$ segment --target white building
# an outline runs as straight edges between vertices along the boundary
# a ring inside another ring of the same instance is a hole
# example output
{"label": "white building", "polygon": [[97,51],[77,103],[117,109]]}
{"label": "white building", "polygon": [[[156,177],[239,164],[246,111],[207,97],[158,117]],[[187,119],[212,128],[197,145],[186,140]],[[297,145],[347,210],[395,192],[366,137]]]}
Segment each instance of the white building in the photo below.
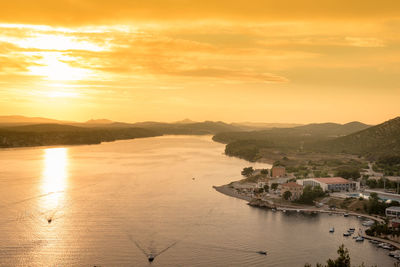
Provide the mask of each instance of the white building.
{"label": "white building", "polygon": [[386,217],[399,218],[400,218],[400,207],[396,206],[393,206],[386,208],[385,212],[386,216]]}
{"label": "white building", "polygon": [[318,185],[325,191],[350,191],[359,190],[360,188],[360,183],[358,182],[350,181],[340,177],[331,177],[327,178],[316,178],[300,179],[296,181],[299,184],[305,186],[309,185],[313,186],[313,187]]}

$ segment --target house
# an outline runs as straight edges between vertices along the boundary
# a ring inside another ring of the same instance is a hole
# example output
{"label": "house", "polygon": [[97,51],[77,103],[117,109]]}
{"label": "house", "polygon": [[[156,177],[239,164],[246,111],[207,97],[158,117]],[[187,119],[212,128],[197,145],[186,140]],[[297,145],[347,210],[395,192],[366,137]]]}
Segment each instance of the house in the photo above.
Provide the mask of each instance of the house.
{"label": "house", "polygon": [[281,193],[284,194],[284,192],[288,191],[291,192],[291,196],[289,200],[291,200],[292,201],[297,199],[302,195],[303,191],[303,186],[295,182],[290,182],[281,185]]}
{"label": "house", "polygon": [[400,218],[400,207],[396,206],[392,206],[387,208],[386,209],[385,211],[386,217],[396,218]]}
{"label": "house", "polygon": [[327,178],[313,178],[303,179],[297,180],[297,183],[303,186],[305,186],[310,185],[314,187],[319,185],[324,191],[333,191],[337,192],[344,191],[350,191],[359,190],[360,188],[360,184],[361,183],[348,180],[341,177],[331,177]]}
{"label": "house", "polygon": [[273,168],[272,166],[271,173],[271,177],[274,178],[284,177],[286,176],[286,172],[285,167],[279,166],[274,166]]}

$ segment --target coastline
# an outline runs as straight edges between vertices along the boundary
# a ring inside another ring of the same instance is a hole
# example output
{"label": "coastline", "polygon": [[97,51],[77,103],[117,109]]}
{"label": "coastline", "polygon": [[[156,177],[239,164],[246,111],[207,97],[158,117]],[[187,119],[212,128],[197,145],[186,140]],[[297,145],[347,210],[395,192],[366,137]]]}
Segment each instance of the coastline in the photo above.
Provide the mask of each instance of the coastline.
{"label": "coastline", "polygon": [[321,213],[342,214],[342,215],[346,213],[350,216],[359,216],[363,218],[368,219],[382,223],[384,222],[384,219],[366,214],[345,210],[344,209],[328,210],[307,205],[287,205],[279,204],[269,201],[253,198],[239,193],[228,185],[222,185],[220,186],[212,186],[216,191],[225,195],[247,201],[247,204],[253,207],[267,209],[271,209],[293,211],[305,212],[314,213],[316,212]]}
{"label": "coastline", "polygon": [[213,186],[213,187],[216,191],[225,195],[243,200],[250,202],[252,199],[252,197],[247,196],[240,194],[234,190],[228,185],[222,185],[220,186]]}

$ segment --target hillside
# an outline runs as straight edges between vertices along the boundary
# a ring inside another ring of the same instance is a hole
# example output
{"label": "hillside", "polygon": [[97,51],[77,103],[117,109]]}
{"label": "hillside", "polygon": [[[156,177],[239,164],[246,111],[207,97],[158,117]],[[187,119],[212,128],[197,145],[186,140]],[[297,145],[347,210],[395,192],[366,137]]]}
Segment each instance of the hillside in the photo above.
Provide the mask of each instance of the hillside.
{"label": "hillside", "polygon": [[242,158],[250,161],[254,161],[263,157],[265,153],[270,153],[270,150],[277,151],[284,154],[297,151],[302,152],[305,148],[314,149],[314,143],[320,144],[325,141],[332,140],[338,137],[363,130],[371,126],[358,122],[353,122],[345,124],[327,123],[305,125],[292,128],[275,128],[267,130],[246,132],[227,132],[216,134],[213,138],[214,141],[226,143],[225,154]]}
{"label": "hillside", "polygon": [[150,122],[141,122],[133,124],[134,126],[154,130],[163,134],[186,134],[190,135],[207,134],[215,134],[223,132],[240,131],[244,130],[241,127],[235,126],[223,122],[205,121],[204,122],[184,123],[172,123]]}
{"label": "hillside", "polygon": [[30,125],[14,127],[6,127],[0,128],[0,148],[19,147],[41,146],[62,145],[95,144],[111,141],[129,139],[158,136],[162,134],[148,129],[136,128],[86,128],[74,126],[57,124],[39,124],[37,125]]}
{"label": "hillside", "polygon": [[290,128],[274,128],[265,130],[245,132],[224,132],[214,136],[214,140],[219,142],[226,143],[241,140],[267,140],[270,142],[278,144],[281,143],[286,143],[290,146],[297,146],[303,142],[321,140],[342,136],[368,128],[371,126],[358,122],[353,122],[345,124],[327,123],[311,124]]}
{"label": "hillside", "polygon": [[349,135],[332,140],[319,143],[312,147],[326,151],[342,152],[361,155],[374,158],[385,155],[400,155],[400,116],[383,123]]}
{"label": "hillside", "polygon": [[38,117],[29,117],[16,115],[12,115],[10,116],[0,116],[0,125],[4,126],[23,125],[35,124],[54,123],[69,123],[69,122],[46,118]]}

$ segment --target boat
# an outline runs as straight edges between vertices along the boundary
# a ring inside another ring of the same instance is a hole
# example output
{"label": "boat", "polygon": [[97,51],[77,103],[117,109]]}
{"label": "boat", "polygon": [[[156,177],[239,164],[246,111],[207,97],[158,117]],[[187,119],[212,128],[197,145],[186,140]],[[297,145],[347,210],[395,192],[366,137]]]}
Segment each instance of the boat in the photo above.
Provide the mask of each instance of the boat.
{"label": "boat", "polygon": [[350,233],[346,232],[347,233],[343,233],[343,236],[347,237],[351,235]]}
{"label": "boat", "polygon": [[330,228],[329,232],[332,233],[334,232],[334,227]]}
{"label": "boat", "polygon": [[365,221],[361,224],[364,226],[372,226],[374,223],[374,221],[370,220],[366,221]]}
{"label": "boat", "polygon": [[389,256],[393,257],[397,257],[395,256],[400,257],[400,250],[397,250],[389,252]]}
{"label": "boat", "polygon": [[257,251],[258,254],[263,255],[267,255],[267,251]]}
{"label": "boat", "polygon": [[359,236],[354,240],[357,242],[363,242],[364,240],[365,239],[361,236]]}
{"label": "boat", "polygon": [[300,211],[299,209],[296,210],[298,214]]}
{"label": "boat", "polygon": [[394,248],[389,244],[385,244],[385,245],[381,247],[384,249],[391,250]]}
{"label": "boat", "polygon": [[286,213],[286,211],[287,210],[283,209],[283,212]]}
{"label": "boat", "polygon": [[349,228],[349,231],[353,231],[354,233],[355,229],[356,228]]}
{"label": "boat", "polygon": [[274,208],[271,210],[274,212],[276,212],[276,209]]}
{"label": "boat", "polygon": [[153,262],[155,258],[152,254],[149,254],[148,256],[148,260],[149,262]]}
{"label": "boat", "polygon": [[343,215],[344,217],[348,217],[350,215],[348,213],[344,213]]}

